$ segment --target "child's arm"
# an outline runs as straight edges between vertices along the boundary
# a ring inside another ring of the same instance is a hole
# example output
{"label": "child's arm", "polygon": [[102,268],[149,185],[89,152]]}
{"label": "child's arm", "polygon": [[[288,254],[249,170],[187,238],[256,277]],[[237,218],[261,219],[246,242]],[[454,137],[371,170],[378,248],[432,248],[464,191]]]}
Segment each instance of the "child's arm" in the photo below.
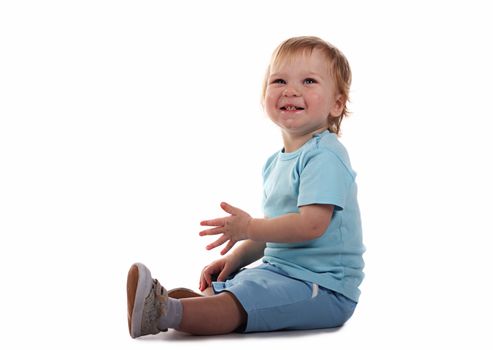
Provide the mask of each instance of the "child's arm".
{"label": "child's arm", "polygon": [[324,205],[314,204],[300,207],[300,213],[292,213],[269,219],[251,219],[247,228],[247,232],[249,239],[257,241],[263,241],[285,243],[291,243],[315,239],[321,236],[326,230],[330,223],[333,212],[333,205]]}
{"label": "child's arm", "polygon": [[231,215],[227,217],[210,220],[202,221],[200,225],[207,226],[215,226],[217,227],[200,232],[200,236],[222,234],[222,236],[214,242],[208,245],[206,249],[213,249],[227,242],[226,246],[220,254],[224,254],[232,248],[236,242],[246,239],[261,242],[297,242],[314,239],[320,237],[326,230],[331,220],[334,208],[332,205],[321,205],[317,204],[304,206],[300,207],[300,213],[292,213],[269,219],[254,219],[247,213],[226,203],[221,203],[221,208]]}

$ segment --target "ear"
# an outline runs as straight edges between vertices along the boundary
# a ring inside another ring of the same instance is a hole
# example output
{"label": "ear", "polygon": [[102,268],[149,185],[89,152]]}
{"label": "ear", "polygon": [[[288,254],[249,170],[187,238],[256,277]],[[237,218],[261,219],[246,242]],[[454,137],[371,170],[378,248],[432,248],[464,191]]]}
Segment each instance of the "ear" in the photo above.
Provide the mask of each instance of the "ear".
{"label": "ear", "polygon": [[346,103],[346,99],[342,94],[338,94],[336,97],[335,101],[330,110],[330,116],[337,117],[341,116],[342,113],[344,109],[344,107]]}

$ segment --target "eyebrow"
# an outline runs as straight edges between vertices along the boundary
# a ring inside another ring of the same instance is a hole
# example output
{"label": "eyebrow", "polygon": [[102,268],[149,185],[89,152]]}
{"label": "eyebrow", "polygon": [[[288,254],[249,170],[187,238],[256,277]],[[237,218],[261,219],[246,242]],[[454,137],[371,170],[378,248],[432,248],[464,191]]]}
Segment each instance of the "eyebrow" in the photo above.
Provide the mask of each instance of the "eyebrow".
{"label": "eyebrow", "polygon": [[308,71],[307,76],[315,76],[321,78],[322,76],[321,74],[313,72],[309,72]]}
{"label": "eyebrow", "polygon": [[[302,75],[306,77],[314,76],[320,78],[321,78],[324,76],[320,74],[315,72],[303,72]],[[287,74],[288,73],[278,72],[274,72],[268,75],[271,76],[283,76]]]}

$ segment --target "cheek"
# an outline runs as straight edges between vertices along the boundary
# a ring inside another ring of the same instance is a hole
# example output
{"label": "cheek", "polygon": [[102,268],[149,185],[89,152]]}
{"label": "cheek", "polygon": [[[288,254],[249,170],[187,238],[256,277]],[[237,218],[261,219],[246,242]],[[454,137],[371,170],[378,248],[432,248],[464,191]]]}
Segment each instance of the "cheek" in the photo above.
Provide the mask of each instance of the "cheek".
{"label": "cheek", "polygon": [[310,95],[310,100],[311,106],[323,112],[328,115],[330,108],[330,103],[328,99],[323,96],[319,94],[315,94],[311,96]]}
{"label": "cheek", "polygon": [[271,110],[276,109],[278,99],[271,93],[267,93],[264,99],[264,108],[267,110]]}
{"label": "cheek", "polygon": [[278,118],[278,111],[276,101],[275,99],[269,98],[267,96],[264,100],[264,111],[265,113],[271,120],[276,121]]}

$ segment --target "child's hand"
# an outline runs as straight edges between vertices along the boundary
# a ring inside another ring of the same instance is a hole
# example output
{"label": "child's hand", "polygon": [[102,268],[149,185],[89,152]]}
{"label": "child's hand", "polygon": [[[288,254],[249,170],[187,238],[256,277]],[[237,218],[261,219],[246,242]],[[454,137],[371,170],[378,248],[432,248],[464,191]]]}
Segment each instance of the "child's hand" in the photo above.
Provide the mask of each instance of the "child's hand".
{"label": "child's hand", "polygon": [[248,238],[247,230],[251,220],[252,220],[251,216],[247,213],[224,202],[221,202],[221,208],[231,215],[227,217],[220,218],[209,220],[205,220],[201,222],[201,226],[216,226],[213,228],[199,232],[200,236],[223,234],[222,236],[206,247],[208,250],[213,249],[227,242],[226,247],[221,252],[222,255],[226,254],[237,242]]}
{"label": "child's hand", "polygon": [[215,261],[205,267],[202,271],[200,276],[199,287],[200,290],[203,291],[212,285],[212,276],[218,274],[217,281],[224,281],[228,276],[239,268],[238,262],[234,258],[231,254],[228,256]]}

